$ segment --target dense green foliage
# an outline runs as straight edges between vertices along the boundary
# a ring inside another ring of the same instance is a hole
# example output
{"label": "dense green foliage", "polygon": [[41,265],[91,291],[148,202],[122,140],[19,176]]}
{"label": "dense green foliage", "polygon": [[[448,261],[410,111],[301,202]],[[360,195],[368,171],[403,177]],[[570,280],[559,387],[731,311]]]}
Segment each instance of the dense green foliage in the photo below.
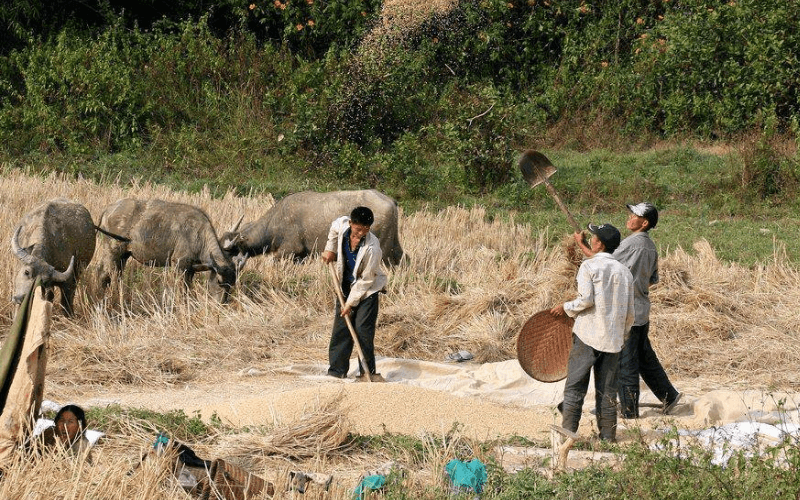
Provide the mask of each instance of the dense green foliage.
{"label": "dense green foliage", "polygon": [[[0,159],[7,168],[27,167],[35,171],[61,170],[98,179],[144,177],[190,191],[208,183],[215,191],[265,189],[279,195],[302,189],[377,187],[399,199],[407,207],[479,202],[500,209],[547,209],[555,206],[544,190],[529,190],[514,165],[521,149],[544,148],[562,170],[556,182],[566,202],[578,212],[595,213],[629,200],[633,192],[669,209],[691,205],[699,217],[736,217],[796,211],[800,172],[794,146],[798,120],[798,2],[772,4],[748,0],[728,2],[689,0],[604,0],[590,4],[579,0],[462,0],[414,21],[387,10],[376,0],[297,0],[245,3],[192,0],[168,3],[110,0],[39,2],[13,0],[0,7],[4,45],[0,53]],[[718,158],[679,147],[649,154],[635,153],[658,141],[709,140],[733,141],[737,146]],[[576,156],[568,151],[596,151]]]}

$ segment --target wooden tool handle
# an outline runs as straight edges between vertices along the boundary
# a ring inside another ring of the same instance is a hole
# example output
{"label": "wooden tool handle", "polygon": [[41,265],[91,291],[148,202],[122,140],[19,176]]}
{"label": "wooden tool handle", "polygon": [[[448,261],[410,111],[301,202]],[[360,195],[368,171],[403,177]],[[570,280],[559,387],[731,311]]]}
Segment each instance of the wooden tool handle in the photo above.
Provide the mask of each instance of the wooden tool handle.
{"label": "wooden tool handle", "polygon": [[581,232],[581,228],[571,214],[549,181],[550,180],[544,179],[544,182],[549,193],[554,198],[558,205],[566,215],[569,221],[574,228],[575,232]]}
{"label": "wooden tool handle", "polygon": [[[349,315],[344,317],[354,343],[360,362],[368,380],[372,383],[370,369],[367,363]],[[328,267],[332,277],[335,289],[340,305],[340,309],[344,309],[345,305],[345,301],[336,271],[335,266],[333,262],[330,262]]]}

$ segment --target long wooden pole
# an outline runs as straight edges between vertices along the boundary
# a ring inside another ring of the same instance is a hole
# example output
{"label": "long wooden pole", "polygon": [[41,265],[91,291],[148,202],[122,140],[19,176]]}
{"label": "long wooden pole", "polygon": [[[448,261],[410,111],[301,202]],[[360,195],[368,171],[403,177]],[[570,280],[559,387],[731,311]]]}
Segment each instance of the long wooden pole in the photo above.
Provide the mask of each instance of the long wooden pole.
{"label": "long wooden pole", "polygon": [[[354,343],[358,356],[367,379],[372,383],[372,374],[370,373],[370,369],[367,363],[349,315],[344,317]],[[340,305],[340,309],[344,309],[345,305],[345,301],[335,267],[334,262],[330,262],[328,267],[332,277],[334,286]]]}

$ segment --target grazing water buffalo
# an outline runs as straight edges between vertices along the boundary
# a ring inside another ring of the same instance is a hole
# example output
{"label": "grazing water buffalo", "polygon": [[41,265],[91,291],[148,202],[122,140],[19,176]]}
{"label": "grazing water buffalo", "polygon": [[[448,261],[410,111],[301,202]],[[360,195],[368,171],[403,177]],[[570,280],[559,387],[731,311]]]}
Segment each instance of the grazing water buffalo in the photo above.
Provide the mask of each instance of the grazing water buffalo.
{"label": "grazing water buffalo", "polygon": [[12,253],[23,263],[15,276],[13,302],[19,304],[30,289],[37,277],[41,277],[46,290],[46,299],[52,301],[54,296],[53,287],[59,287],[61,292],[61,303],[67,315],[73,315],[73,301],[77,282],[83,271],[92,259],[95,249],[95,226],[89,212],[83,205],[64,199],[59,198],[48,201],[24,215],[11,240]]}
{"label": "grazing water buffalo", "polygon": [[280,200],[259,219],[245,224],[240,230],[224,233],[222,239],[222,247],[230,254],[254,256],[266,253],[275,253],[278,257],[291,256],[298,260],[324,250],[332,221],[343,215],[348,215],[356,206],[367,206],[373,211],[375,219],[371,227],[372,232],[379,238],[384,262],[388,264],[398,264],[403,255],[398,236],[398,209],[396,201],[383,193],[371,190],[341,191],[322,193],[306,191],[290,195]]}
{"label": "grazing water buffalo", "polygon": [[[198,208],[190,205],[155,199],[149,200],[139,200],[127,198],[118,201],[105,208],[98,226],[108,231],[129,238],[128,242],[112,241],[103,237],[100,242],[99,275],[101,285],[106,286],[110,283],[112,275],[119,275],[124,269],[127,260],[131,257],[142,264],[156,266],[174,266],[183,272],[186,285],[190,286],[196,272],[210,271],[209,286],[213,295],[223,303],[227,302],[231,288],[235,285],[237,271],[229,255],[222,249],[212,224],[206,213]],[[242,265],[247,257],[242,257]]]}

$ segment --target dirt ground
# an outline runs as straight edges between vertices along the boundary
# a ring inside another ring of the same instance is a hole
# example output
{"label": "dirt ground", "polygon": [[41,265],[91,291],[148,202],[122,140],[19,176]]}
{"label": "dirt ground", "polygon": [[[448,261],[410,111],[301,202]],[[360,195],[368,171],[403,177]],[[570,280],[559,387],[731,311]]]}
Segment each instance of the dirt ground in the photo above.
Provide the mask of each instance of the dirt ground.
{"label": "dirt ground", "polygon": [[[385,383],[355,382],[351,369],[350,379],[340,380],[325,376],[326,365],[276,362],[268,369],[243,369],[238,372],[218,373],[206,380],[199,380],[177,387],[152,388],[116,387],[48,387],[45,397],[60,403],[74,402],[89,407],[114,404],[163,411],[181,409],[188,415],[200,414],[205,420],[216,414],[224,423],[239,427],[251,425],[279,426],[290,424],[330,400],[337,399],[354,432],[364,435],[401,434],[420,437],[429,434],[442,436],[458,422],[463,436],[482,441],[520,435],[542,445],[538,447],[503,447],[497,449],[498,462],[510,472],[538,463],[550,453],[548,449],[552,425],[560,425],[560,417],[555,409],[563,390],[563,382],[544,384],[527,377],[515,360],[497,363],[437,363],[383,358],[378,360],[378,370],[386,379]],[[653,395],[643,386],[641,419],[619,421],[618,438],[621,443],[644,436],[653,442],[663,438],[665,432],[674,429],[697,431],[734,422],[772,422],[797,420],[797,395],[770,392],[767,388],[751,388],[747,390],[721,390],[704,383],[702,379],[678,380],[672,382],[683,394],[682,401],[670,416],[663,415]],[[386,457],[377,457],[374,464],[360,462],[347,466],[328,464],[328,471],[321,465],[298,464],[330,474],[335,466],[337,476],[349,476],[352,483],[367,468],[377,468]],[[595,417],[592,413],[594,394],[590,387],[579,432],[586,442],[596,443]],[[582,468],[596,461],[615,460],[612,454],[577,450],[569,455],[568,468]]]}

